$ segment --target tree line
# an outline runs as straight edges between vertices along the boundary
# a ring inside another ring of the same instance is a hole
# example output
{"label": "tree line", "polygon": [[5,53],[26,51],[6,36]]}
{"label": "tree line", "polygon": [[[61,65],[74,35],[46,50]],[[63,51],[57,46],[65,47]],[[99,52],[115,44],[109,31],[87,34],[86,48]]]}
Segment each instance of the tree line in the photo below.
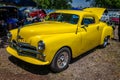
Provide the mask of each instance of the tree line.
{"label": "tree line", "polygon": [[[36,2],[37,6],[37,7],[47,9],[70,9],[72,7],[71,4],[73,0],[32,0]],[[120,0],[85,0],[86,2],[93,1],[94,2],[93,6],[94,4],[94,7],[99,7],[112,8],[118,8],[119,10],[120,6]]]}
{"label": "tree line", "polygon": [[37,7],[47,9],[70,9],[72,7],[70,3],[72,3],[72,0],[33,0],[36,2],[37,6]]}
{"label": "tree line", "polygon": [[95,6],[103,7],[110,8],[116,8],[120,9],[120,0],[95,0]]}

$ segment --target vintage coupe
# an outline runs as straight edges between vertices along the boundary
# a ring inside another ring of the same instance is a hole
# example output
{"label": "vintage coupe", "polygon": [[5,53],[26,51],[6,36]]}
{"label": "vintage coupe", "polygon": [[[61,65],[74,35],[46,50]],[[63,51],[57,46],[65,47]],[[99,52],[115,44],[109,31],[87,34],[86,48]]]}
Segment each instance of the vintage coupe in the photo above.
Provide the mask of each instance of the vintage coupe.
{"label": "vintage coupe", "polygon": [[109,38],[110,39],[111,38],[113,34],[113,30],[111,26],[109,26],[105,23],[101,21],[100,20],[101,16],[105,9],[101,8],[90,8],[86,9],[82,10],[84,11],[68,10],[59,10],[49,14],[46,18],[46,20],[42,22],[31,24],[27,25],[23,27],[19,27],[18,29],[11,30],[8,34],[9,46],[7,47],[7,51],[12,55],[26,62],[37,65],[50,65],[51,70],[55,72],[59,72],[62,71],[67,68],[69,64],[71,59],[76,57],[85,52],[96,47],[97,46],[101,45],[102,47],[106,47]]}

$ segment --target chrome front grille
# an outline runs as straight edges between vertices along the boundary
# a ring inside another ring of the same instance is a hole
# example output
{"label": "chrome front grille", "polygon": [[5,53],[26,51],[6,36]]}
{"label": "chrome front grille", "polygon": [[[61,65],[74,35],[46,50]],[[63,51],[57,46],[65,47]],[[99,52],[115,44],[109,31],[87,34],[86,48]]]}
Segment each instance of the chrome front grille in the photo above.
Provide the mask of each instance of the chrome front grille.
{"label": "chrome front grille", "polygon": [[13,39],[10,43],[10,47],[14,49],[18,52],[19,55],[24,56],[28,56],[36,58],[41,60],[44,61],[45,56],[43,54],[38,51],[37,51],[36,47],[32,46],[31,45],[27,43],[17,42],[14,40]]}
{"label": "chrome front grille", "polygon": [[17,42],[15,40],[11,40],[13,41],[10,43],[11,46],[16,47],[27,49],[34,50],[36,51],[37,50],[36,47],[32,46],[31,45],[27,43]]}
{"label": "chrome front grille", "polygon": [[19,55],[23,55],[35,57],[38,55],[35,55],[40,53],[36,50],[36,47],[32,46],[31,45],[27,43],[17,42],[14,40],[10,43],[10,46],[16,50],[19,54]]}

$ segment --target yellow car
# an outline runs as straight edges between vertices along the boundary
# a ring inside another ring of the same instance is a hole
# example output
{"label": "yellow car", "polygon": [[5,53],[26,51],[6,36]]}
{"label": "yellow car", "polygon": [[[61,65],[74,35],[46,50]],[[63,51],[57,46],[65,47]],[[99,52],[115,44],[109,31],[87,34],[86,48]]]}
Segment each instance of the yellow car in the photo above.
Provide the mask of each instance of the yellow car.
{"label": "yellow car", "polygon": [[106,47],[109,38],[110,39],[111,38],[113,34],[113,30],[111,26],[109,26],[105,23],[100,21],[101,16],[105,9],[101,8],[90,8],[86,9],[82,10],[84,11],[70,10],[59,10],[49,14],[46,18],[45,21],[37,23],[31,24],[21,27],[20,27],[17,29],[11,30],[8,34],[9,45],[7,48],[8,53],[9,53],[17,58],[18,58],[26,62],[37,65],[50,65],[51,70],[55,72],[59,72],[65,70],[68,66],[70,62],[71,59],[76,57],[83,53],[84,53],[89,50],[96,47],[97,46],[102,45],[102,47]]}

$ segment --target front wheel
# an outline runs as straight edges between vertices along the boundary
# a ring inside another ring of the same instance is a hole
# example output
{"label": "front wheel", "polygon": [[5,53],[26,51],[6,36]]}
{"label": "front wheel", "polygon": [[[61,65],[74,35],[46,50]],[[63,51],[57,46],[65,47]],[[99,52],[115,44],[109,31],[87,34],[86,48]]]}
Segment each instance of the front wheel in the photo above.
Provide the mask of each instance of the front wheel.
{"label": "front wheel", "polygon": [[60,49],[56,54],[50,66],[51,70],[54,72],[59,72],[65,70],[68,66],[70,62],[71,58],[71,53],[69,49],[70,48],[64,47]]}

